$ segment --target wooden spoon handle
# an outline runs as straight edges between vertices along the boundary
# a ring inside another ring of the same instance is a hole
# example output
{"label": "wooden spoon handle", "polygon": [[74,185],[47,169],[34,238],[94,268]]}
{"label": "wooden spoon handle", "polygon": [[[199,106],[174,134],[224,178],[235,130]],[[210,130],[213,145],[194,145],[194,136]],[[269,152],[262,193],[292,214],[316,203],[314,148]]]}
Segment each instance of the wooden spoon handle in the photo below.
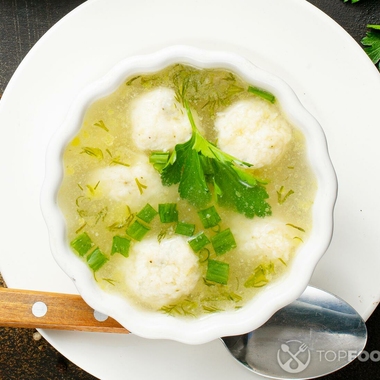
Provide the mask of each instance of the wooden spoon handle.
{"label": "wooden spoon handle", "polygon": [[[89,306],[84,301],[79,295],[66,294],[4,288],[0,288],[0,326],[5,327],[32,328],[52,329],[95,332],[128,333],[130,332],[113,319],[97,313]],[[105,319],[103,322],[98,319]]]}

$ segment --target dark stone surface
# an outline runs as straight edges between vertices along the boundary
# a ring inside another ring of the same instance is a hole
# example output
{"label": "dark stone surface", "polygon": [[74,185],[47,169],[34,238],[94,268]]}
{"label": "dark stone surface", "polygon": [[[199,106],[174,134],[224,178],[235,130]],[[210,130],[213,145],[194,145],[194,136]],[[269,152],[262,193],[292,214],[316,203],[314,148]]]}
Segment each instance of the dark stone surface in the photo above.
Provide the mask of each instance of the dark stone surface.
{"label": "dark stone surface", "polygon": [[[0,96],[18,65],[39,38],[53,25],[70,11],[83,2],[82,0],[0,0]],[[91,380],[95,378],[77,367],[61,355],[47,342],[36,334],[36,330],[22,329],[0,328],[0,380],[34,379],[45,380],[63,379],[68,380]],[[345,3],[341,0],[308,0],[340,24],[358,43],[365,36],[367,24],[380,24],[380,0],[362,0],[355,4]],[[380,362],[356,360],[344,369],[334,374],[321,378],[327,380],[342,380],[352,379],[359,380],[380,379]],[[366,348],[366,352],[380,351],[380,312],[379,307],[367,322],[369,333],[369,340]]]}
{"label": "dark stone surface", "polygon": [[361,0],[357,3],[351,5],[351,0],[345,4],[342,0],[307,0],[320,9],[341,25],[359,44],[361,40],[366,34],[366,24],[380,24],[380,0]]}

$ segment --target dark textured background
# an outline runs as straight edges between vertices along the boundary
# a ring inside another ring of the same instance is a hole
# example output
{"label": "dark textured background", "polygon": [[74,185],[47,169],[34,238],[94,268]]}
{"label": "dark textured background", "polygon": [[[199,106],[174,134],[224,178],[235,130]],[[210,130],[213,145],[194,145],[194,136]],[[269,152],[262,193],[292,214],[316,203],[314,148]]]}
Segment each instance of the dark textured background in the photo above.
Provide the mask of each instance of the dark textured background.
{"label": "dark textured background", "polygon": [[[23,58],[41,36],[54,24],[83,1],[79,0],[0,0],[0,95],[2,94],[12,75]],[[74,380],[90,380],[95,378],[71,363],[59,353],[34,330],[22,329],[0,328],[0,380],[53,380],[57,379]],[[366,33],[366,24],[380,24],[380,0],[363,0],[355,4],[345,3],[341,0],[308,0],[336,21],[359,43]],[[363,362],[356,360],[348,366],[335,374],[320,378],[326,380],[357,380],[380,379],[380,362]],[[369,333],[369,340],[366,348],[367,352],[380,351],[380,308],[378,308],[367,322]],[[4,285],[0,276],[0,286]]]}

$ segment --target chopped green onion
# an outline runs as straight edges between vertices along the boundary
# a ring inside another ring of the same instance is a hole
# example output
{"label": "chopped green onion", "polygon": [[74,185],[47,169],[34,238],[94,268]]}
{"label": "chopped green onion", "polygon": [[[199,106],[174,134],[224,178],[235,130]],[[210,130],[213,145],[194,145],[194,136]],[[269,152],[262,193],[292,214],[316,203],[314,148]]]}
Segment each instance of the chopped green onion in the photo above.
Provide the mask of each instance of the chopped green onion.
{"label": "chopped green onion", "polygon": [[149,227],[145,226],[137,220],[135,220],[127,229],[126,231],[127,235],[128,235],[135,240],[140,241],[141,241],[146,234],[150,229]]}
{"label": "chopped green onion", "polygon": [[70,244],[70,245],[80,256],[84,256],[93,246],[94,244],[91,239],[86,232],[85,232],[73,239]]}
{"label": "chopped green onion", "polygon": [[129,257],[129,253],[130,243],[131,243],[130,239],[116,235],[113,238],[111,253],[111,255],[114,255],[115,253],[119,253],[125,257]]}
{"label": "chopped green onion", "polygon": [[262,287],[266,285],[269,281],[269,275],[274,273],[274,265],[271,261],[270,263],[266,265],[262,264],[255,268],[254,272],[247,280],[244,285],[244,286],[248,288],[251,287]]}
{"label": "chopped green onion", "polygon": [[174,233],[187,236],[192,236],[194,233],[195,229],[195,225],[193,224],[186,223],[182,222],[178,222]]}
{"label": "chopped green onion", "polygon": [[217,225],[213,227],[212,226],[211,230],[216,233],[219,233],[221,229],[220,225]]}
{"label": "chopped green onion", "polygon": [[198,214],[201,220],[204,227],[205,228],[210,228],[216,226],[221,220],[221,219],[214,206],[209,207],[209,208],[199,211]]}
{"label": "chopped green onion", "polygon": [[144,207],[137,215],[137,217],[149,224],[158,213],[148,202]]}
{"label": "chopped green onion", "polygon": [[198,252],[199,262],[201,263],[205,262],[209,259],[210,253],[208,249],[207,248],[203,248]]}
{"label": "chopped green onion", "polygon": [[94,272],[100,269],[108,260],[108,258],[101,252],[99,248],[96,248],[91,254],[87,256],[87,262],[89,266]]}
{"label": "chopped green onion", "polygon": [[153,164],[153,166],[157,171],[162,172],[160,171],[164,168],[168,161],[170,156],[170,153],[168,152],[152,152],[152,153],[149,158],[149,162]]}
{"label": "chopped green onion", "polygon": [[248,88],[248,92],[252,93],[268,101],[273,104],[274,103],[276,99],[274,95],[267,91],[257,88],[258,87],[249,86]]}
{"label": "chopped green onion", "polygon": [[214,248],[216,255],[221,255],[229,251],[237,246],[233,235],[230,229],[228,227],[227,229],[217,234],[211,238],[211,242]]}
{"label": "chopped green onion", "polygon": [[208,262],[208,266],[206,276],[206,280],[226,285],[228,281],[229,273],[229,265],[230,264],[219,261],[213,260],[209,260]]}
{"label": "chopped green onion", "polygon": [[163,204],[159,204],[158,207],[158,211],[161,223],[166,223],[177,222],[178,220],[178,215],[177,204],[175,203],[167,203]]}
{"label": "chopped green onion", "polygon": [[208,244],[210,243],[210,241],[204,233],[205,232],[201,232],[199,233],[190,239],[189,238],[188,242],[193,251],[196,252],[200,251],[203,248]]}

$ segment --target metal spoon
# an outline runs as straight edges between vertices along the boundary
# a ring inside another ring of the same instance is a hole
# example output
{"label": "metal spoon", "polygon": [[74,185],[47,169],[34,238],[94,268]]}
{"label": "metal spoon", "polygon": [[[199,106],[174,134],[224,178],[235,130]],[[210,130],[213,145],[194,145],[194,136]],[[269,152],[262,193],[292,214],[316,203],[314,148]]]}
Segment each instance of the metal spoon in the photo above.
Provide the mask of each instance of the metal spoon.
{"label": "metal spoon", "polygon": [[223,337],[222,340],[234,358],[254,373],[267,377],[277,379],[310,379],[329,374],[343,367],[360,355],[365,346],[367,338],[367,331],[365,323],[356,310],[339,298],[322,290],[309,286],[300,298],[277,312],[262,327],[243,335],[232,337]]}
{"label": "metal spoon", "polygon": [[[367,333],[365,323],[355,310],[342,300],[328,293],[313,287],[308,287],[299,299],[278,311],[261,327],[244,335],[221,338],[232,355],[249,370],[264,376],[277,379],[308,379],[326,375],[346,365],[360,355],[366,343]],[[0,288],[0,326],[56,329],[65,330],[130,333],[110,317],[97,315],[83,300],[79,295],[75,295]]]}

